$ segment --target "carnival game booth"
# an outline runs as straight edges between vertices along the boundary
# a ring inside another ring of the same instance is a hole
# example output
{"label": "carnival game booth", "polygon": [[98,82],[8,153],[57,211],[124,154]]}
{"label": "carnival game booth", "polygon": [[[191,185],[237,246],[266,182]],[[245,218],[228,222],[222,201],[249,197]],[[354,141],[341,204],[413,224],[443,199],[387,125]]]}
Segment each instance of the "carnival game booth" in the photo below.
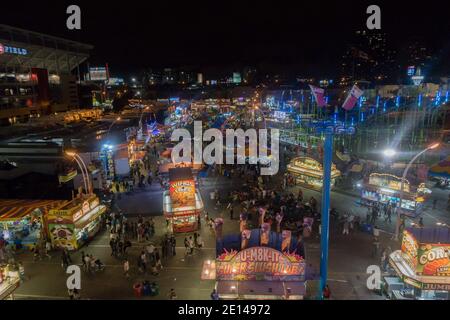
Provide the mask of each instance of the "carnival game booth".
{"label": "carnival game booth", "polygon": [[240,234],[227,236],[222,239],[218,238],[216,244],[216,261],[209,260],[204,262],[202,273],[202,280],[216,280],[215,287],[220,299],[265,300],[276,300],[280,299],[297,300],[303,299],[306,294],[306,265],[303,245],[292,236],[290,231],[284,231],[280,233],[272,232],[264,227],[260,229],[245,230]]}
{"label": "carnival game booth", "polygon": [[106,210],[105,206],[100,204],[99,198],[95,194],[89,195],[80,194],[78,197],[58,208],[50,210],[46,219],[47,221],[49,236],[54,247],[59,248],[65,248],[69,250],[76,250],[95,235],[99,230],[101,225],[101,221]]}
{"label": "carnival game booth", "polygon": [[[398,205],[400,201],[401,177],[389,174],[377,173],[372,173],[363,183],[361,199],[363,205],[371,206],[376,203],[378,203]],[[416,187],[412,186],[408,180],[404,180],[403,187],[402,206],[400,210],[400,213],[410,217],[415,217],[421,213],[423,209],[423,204],[428,196],[431,192],[431,190],[427,189],[423,183]]]}
{"label": "carnival game booth", "polygon": [[169,222],[169,228],[173,233],[192,232],[198,230],[198,223],[199,217],[203,211],[203,202],[199,191],[196,187],[194,177],[192,173],[192,169],[188,167],[181,167],[179,168],[173,168],[169,169],[169,190],[164,191],[163,196],[163,207],[164,215]]}
{"label": "carnival game booth", "polygon": [[403,237],[401,249],[393,252],[389,257],[389,263],[405,286],[402,290],[394,290],[392,295],[394,299],[412,298],[420,300],[449,300],[450,282],[450,228],[446,227],[426,227],[424,228],[407,228],[403,233]]}
{"label": "carnival game booth", "polygon": [[58,207],[67,202],[63,200],[35,200],[10,199],[6,200],[0,200],[0,238],[15,244],[18,249],[24,246],[31,249],[41,240],[46,228],[45,219],[46,216],[51,209]]}
{"label": "carnival game booth", "polygon": [[[323,181],[323,167],[321,163],[313,158],[301,156],[302,157],[297,157],[291,160],[287,167],[288,172],[294,176],[296,184],[299,184],[311,188],[319,190],[322,189]],[[335,179],[341,175],[340,171],[336,169],[336,165],[332,164],[331,178],[332,180],[331,185],[333,186],[335,182]]]}

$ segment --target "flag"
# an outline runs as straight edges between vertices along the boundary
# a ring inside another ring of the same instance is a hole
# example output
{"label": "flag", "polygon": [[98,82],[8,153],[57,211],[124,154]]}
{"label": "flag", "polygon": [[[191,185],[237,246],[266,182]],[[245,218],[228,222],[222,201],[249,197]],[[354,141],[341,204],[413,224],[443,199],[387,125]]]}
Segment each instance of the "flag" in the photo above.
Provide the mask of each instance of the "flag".
{"label": "flag", "polygon": [[355,105],[358,99],[362,96],[363,92],[363,90],[359,89],[355,84],[350,91],[347,97],[342,106],[342,108],[348,111],[352,109]]}
{"label": "flag", "polygon": [[310,85],[309,84],[312,93],[314,96],[318,107],[322,107],[326,106],[326,102],[324,96],[324,89]]}

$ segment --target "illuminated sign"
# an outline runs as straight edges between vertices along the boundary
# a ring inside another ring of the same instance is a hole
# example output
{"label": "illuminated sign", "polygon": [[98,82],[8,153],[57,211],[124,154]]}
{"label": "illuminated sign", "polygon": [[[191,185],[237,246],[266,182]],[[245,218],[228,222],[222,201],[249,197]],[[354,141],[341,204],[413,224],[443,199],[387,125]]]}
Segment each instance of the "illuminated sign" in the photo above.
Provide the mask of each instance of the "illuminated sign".
{"label": "illuminated sign", "polygon": [[0,43],[0,54],[10,54],[23,55],[27,55],[28,53],[27,49],[4,45]]}
{"label": "illuminated sign", "polygon": [[440,244],[421,244],[418,251],[419,263],[416,270],[416,274],[427,276],[450,276],[450,258],[449,260],[450,245]]}
{"label": "illuminated sign", "polygon": [[193,180],[183,180],[177,181],[170,182],[170,186],[169,191],[172,202],[172,208],[176,208],[190,206],[195,206],[195,184]]}
{"label": "illuminated sign", "polygon": [[413,76],[415,73],[415,66],[408,66],[407,71],[407,75],[409,76]]}
{"label": "illuminated sign", "polygon": [[107,80],[107,69],[104,67],[91,67],[90,69],[89,67],[89,72],[90,80],[93,81],[103,81]]}
{"label": "illuminated sign", "polygon": [[284,253],[268,247],[251,247],[238,252],[236,251],[226,252],[219,256],[216,261],[216,280],[267,280],[290,281],[305,281],[305,262],[299,255],[295,254]]}
{"label": "illuminated sign", "polygon": [[402,243],[401,248],[401,250],[403,254],[403,257],[410,267],[414,270],[416,269],[417,263],[417,256],[418,244],[414,237],[408,232],[404,230]]}

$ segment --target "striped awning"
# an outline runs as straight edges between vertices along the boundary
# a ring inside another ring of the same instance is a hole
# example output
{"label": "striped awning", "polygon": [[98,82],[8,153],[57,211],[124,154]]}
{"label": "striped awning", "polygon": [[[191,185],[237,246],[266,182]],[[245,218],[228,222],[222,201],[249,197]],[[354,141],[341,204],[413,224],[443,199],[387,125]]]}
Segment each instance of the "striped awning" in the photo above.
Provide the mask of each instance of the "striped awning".
{"label": "striped awning", "polygon": [[59,207],[68,202],[64,200],[33,200],[11,199],[5,200],[0,200],[0,221],[10,221],[17,220],[23,218],[32,213],[35,209],[40,209],[42,213],[44,213],[51,209]]}
{"label": "striped awning", "polygon": [[446,178],[450,178],[450,156],[431,167],[428,173],[431,176]]}

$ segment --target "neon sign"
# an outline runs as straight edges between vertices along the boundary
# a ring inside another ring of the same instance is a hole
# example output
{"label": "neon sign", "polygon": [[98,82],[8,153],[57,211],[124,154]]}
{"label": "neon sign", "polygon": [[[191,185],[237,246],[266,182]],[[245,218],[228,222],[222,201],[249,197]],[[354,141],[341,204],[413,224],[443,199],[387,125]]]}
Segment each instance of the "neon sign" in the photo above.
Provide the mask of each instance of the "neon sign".
{"label": "neon sign", "polygon": [[23,55],[27,55],[28,53],[27,49],[4,45],[0,43],[0,54],[10,54]]}
{"label": "neon sign", "polygon": [[216,278],[220,280],[268,280],[291,281],[303,281],[305,278],[305,264],[303,258],[296,254],[292,253],[284,253],[268,247],[251,247],[238,252],[234,251],[226,252],[219,256],[216,261]]}

